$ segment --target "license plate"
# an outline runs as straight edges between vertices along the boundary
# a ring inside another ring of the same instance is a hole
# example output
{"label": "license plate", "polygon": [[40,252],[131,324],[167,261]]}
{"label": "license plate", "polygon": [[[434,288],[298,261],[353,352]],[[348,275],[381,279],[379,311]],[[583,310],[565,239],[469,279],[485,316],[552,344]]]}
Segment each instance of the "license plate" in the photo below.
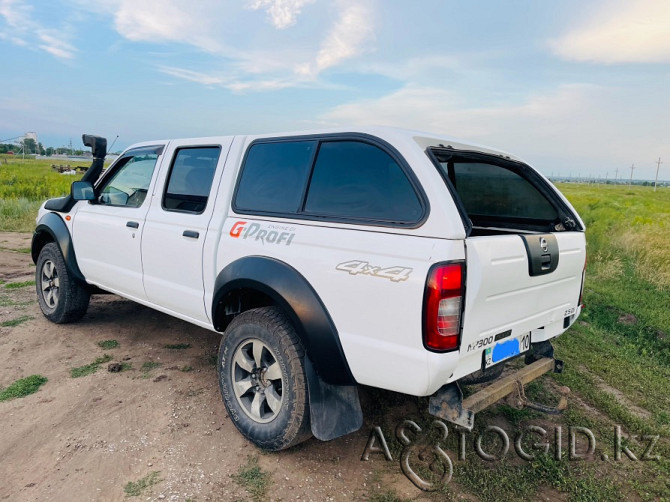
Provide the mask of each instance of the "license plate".
{"label": "license plate", "polygon": [[530,349],[531,339],[530,332],[514,338],[499,341],[491,347],[485,349],[484,356],[484,367],[487,368],[505,360],[509,359]]}

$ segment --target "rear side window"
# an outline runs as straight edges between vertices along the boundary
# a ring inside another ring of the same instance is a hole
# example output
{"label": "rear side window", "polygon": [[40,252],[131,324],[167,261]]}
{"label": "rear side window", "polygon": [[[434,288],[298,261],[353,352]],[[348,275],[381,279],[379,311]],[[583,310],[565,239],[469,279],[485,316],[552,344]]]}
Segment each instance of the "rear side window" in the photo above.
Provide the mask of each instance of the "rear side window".
{"label": "rear side window", "polygon": [[205,210],[213,179],[220,153],[220,147],[189,147],[177,150],[171,168],[163,200],[163,209],[170,210],[200,214]]}
{"label": "rear side window", "polygon": [[379,146],[367,141],[326,136],[321,138],[305,140],[300,139],[251,144],[242,168],[232,208],[239,212],[270,213],[312,220],[363,221],[385,226],[417,224],[425,214],[423,202],[400,163],[389,153]]}
{"label": "rear side window", "polygon": [[555,207],[528,181],[517,173],[503,167],[486,163],[455,161],[447,163],[441,163],[442,168],[447,172],[451,171],[449,175],[462,202],[468,215],[476,222],[477,217],[512,218],[552,221],[558,219],[558,213]]}
{"label": "rear side window", "polygon": [[246,157],[235,199],[235,209],[263,212],[280,213],[295,213],[299,211],[317,144],[317,141],[293,141],[289,142],[260,143],[251,146]]}
{"label": "rear side window", "polygon": [[401,168],[390,155],[375,145],[354,141],[322,142],[314,168],[305,205],[305,212],[317,215],[406,223],[417,222],[424,211],[410,182]]}

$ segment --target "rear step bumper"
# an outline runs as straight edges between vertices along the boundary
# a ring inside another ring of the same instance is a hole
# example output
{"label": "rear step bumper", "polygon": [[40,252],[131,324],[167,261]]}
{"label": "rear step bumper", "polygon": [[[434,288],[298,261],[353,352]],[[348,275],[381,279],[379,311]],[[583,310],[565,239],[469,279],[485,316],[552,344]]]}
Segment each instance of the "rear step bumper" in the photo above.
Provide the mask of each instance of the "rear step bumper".
{"label": "rear step bumper", "polygon": [[562,372],[563,362],[550,357],[544,357],[492,383],[464,400],[462,392],[457,382],[453,382],[445,385],[429,400],[429,413],[441,419],[454,423],[471,431],[473,427],[475,414],[514,392],[519,392],[520,400],[531,407],[550,413],[559,412],[568,404],[564,395],[556,408],[550,408],[526,402],[522,386],[536,379],[548,372],[553,371],[558,373]]}

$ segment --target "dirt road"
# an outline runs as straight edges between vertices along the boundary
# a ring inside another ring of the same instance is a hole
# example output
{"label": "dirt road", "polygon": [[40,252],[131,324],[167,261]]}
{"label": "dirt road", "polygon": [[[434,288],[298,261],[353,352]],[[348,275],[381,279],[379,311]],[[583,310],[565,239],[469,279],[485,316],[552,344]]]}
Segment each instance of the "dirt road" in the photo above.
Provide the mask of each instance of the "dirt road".
{"label": "dirt road", "polygon": [[[227,415],[219,395],[214,358],[220,335],[191,325],[113,295],[94,296],[87,315],[80,322],[70,325],[52,325],[42,316],[36,303],[34,285],[6,287],[34,280],[34,266],[29,256],[30,234],[0,233],[0,308],[0,329],[0,390],[20,378],[39,373],[49,379],[36,394],[0,403],[0,500],[22,501],[67,500],[253,500],[252,496],[234,476],[248,460],[257,458],[260,469],[271,477],[265,500],[363,500],[380,487],[383,479],[402,497],[422,497],[422,493],[400,474],[397,462],[391,470],[383,460],[360,461],[372,425],[368,420],[359,432],[325,444],[313,439],[289,451],[273,454],[262,453],[239,434]],[[96,373],[73,379],[70,369],[88,364],[105,354],[131,368],[118,373],[109,372],[105,362]],[[135,482],[157,470],[159,482],[143,490],[141,496],[129,499],[124,490],[128,482]],[[117,340],[119,347],[105,350],[97,344],[105,340]],[[366,417],[370,415],[370,399],[363,399]],[[179,343],[189,348],[165,348]]]}

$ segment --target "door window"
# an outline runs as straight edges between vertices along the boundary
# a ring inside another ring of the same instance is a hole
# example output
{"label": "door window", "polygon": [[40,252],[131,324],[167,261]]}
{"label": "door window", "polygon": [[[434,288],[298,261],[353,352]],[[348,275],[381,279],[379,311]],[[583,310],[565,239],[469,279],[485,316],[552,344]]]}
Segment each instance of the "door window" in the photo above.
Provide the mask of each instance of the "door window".
{"label": "door window", "polygon": [[179,149],[174,158],[163,199],[163,208],[170,211],[176,211],[200,214],[205,210],[213,179],[220,153],[220,147],[188,147]]}
{"label": "door window", "polygon": [[98,202],[105,205],[139,208],[143,203],[147,194],[152,176],[160,151],[154,147],[150,149],[140,149],[127,152],[113,167],[114,171],[109,175],[109,179],[104,181],[99,193]]}

